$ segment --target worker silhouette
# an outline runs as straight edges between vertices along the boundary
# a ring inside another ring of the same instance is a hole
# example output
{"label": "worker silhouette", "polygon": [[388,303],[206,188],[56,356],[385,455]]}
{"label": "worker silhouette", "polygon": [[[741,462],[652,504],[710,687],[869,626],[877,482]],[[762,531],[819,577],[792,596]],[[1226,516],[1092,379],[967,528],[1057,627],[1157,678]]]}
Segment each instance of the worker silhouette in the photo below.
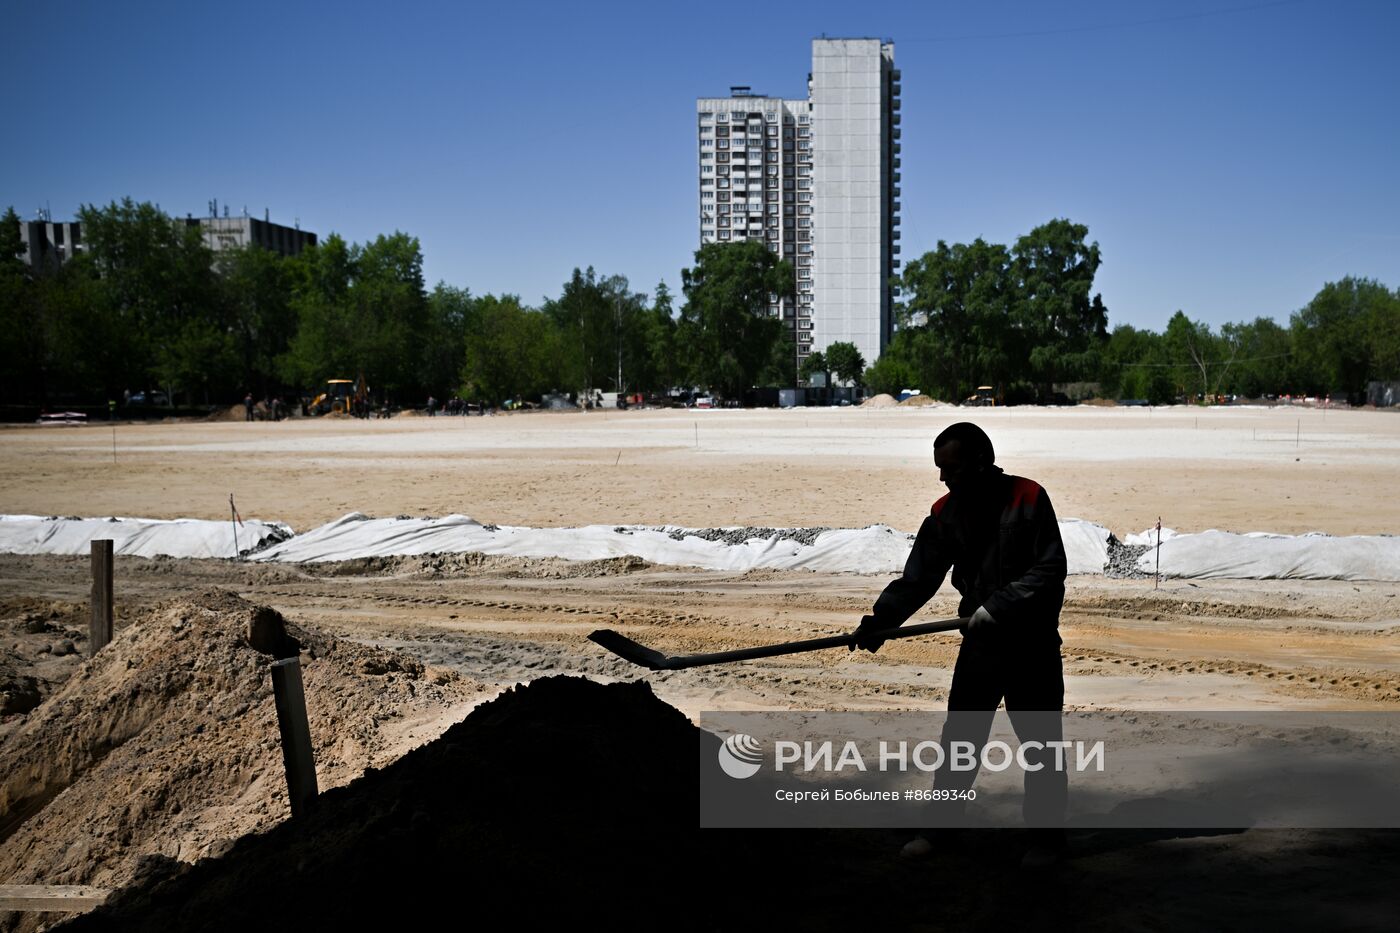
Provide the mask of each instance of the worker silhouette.
{"label": "worker silhouette", "polygon": [[[968,421],[949,426],[934,441],[935,464],[949,493],[938,500],[922,524],[901,577],[890,582],[856,630],[854,646],[877,652],[886,632],[901,625],[936,593],[951,568],[953,585],[961,595],[958,615],[968,620],[953,673],[943,734],[944,762],[934,775],[935,789],[965,791],[972,787],[977,770],[952,770],[949,751],[952,742],[971,742],[980,760],[998,705],[1003,701],[1021,743],[1061,741],[1064,690],[1058,624],[1068,567],[1056,517],[1045,489],[1032,480],[1007,474],[995,464],[994,447],[983,430]],[[1023,814],[1033,833],[1022,866],[1038,869],[1055,863],[1063,851],[1068,775],[1058,764],[1052,746],[1024,752],[1028,764],[1044,767],[1025,770]],[[935,801],[933,811],[938,825],[955,825],[962,821],[965,801]],[[903,848],[903,855],[916,857],[931,853],[937,833],[924,831]]]}

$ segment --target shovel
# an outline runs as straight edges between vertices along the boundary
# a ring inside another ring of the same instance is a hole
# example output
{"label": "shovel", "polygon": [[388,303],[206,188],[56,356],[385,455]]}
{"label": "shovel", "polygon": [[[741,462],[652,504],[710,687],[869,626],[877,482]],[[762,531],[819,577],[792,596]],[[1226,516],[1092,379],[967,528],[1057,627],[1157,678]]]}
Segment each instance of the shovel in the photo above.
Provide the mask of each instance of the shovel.
{"label": "shovel", "polygon": [[[592,632],[587,638],[631,663],[656,671],[678,670],[694,667],[778,656],[839,647],[852,647],[855,642],[855,633],[713,653],[684,656],[668,656],[640,644],[613,630],[604,629]],[[968,620],[963,617],[891,628],[883,637],[887,640],[960,629]]]}

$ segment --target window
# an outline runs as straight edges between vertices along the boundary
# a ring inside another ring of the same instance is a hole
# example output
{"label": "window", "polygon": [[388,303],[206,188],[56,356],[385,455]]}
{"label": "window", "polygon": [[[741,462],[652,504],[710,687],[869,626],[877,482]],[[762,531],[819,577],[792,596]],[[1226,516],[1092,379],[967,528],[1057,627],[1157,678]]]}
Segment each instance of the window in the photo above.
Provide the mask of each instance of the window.
{"label": "window", "polygon": [[717,233],[720,240],[728,240],[730,237],[729,231],[725,230],[721,230]]}
{"label": "window", "polygon": [[[728,193],[720,193],[718,197],[718,202],[727,202],[731,199]],[[725,210],[723,207],[721,210]]]}
{"label": "window", "polygon": [[721,150],[727,150],[729,147],[729,140],[721,138],[717,142],[717,148]]}
{"label": "window", "polygon": [[811,194],[808,192],[803,192],[798,194],[797,200],[800,202],[807,202],[811,200]]}
{"label": "window", "polygon": [[800,116],[798,122],[802,125],[808,125],[811,123],[811,119],[810,115],[805,114]]}
{"label": "window", "polygon": [[798,185],[799,188],[811,188],[811,178],[803,178],[799,180]]}
{"label": "window", "polygon": [[718,181],[718,187],[722,189],[727,189],[729,186],[729,180],[726,178],[719,178]]}
{"label": "window", "polygon": [[729,118],[728,114],[721,112],[716,116],[716,120],[720,123],[727,123]]}
{"label": "window", "polygon": [[775,123],[777,119],[777,114],[774,112],[766,112],[765,115],[765,120],[771,123]]}
{"label": "window", "polygon": [[708,175],[714,173],[714,167],[710,165],[703,165],[701,169],[702,173]]}

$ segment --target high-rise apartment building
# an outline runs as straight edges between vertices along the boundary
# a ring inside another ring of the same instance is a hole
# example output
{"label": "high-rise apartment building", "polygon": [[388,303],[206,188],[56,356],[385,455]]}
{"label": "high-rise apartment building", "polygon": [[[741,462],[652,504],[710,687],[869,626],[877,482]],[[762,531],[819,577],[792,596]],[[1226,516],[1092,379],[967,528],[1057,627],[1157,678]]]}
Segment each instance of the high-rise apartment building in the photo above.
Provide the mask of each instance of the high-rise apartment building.
{"label": "high-rise apartment building", "polygon": [[796,298],[769,307],[796,335],[798,360],[839,340],[854,343],[870,364],[884,351],[891,329],[892,292],[890,281],[898,266],[899,73],[893,67],[893,43],[872,39],[814,39],[812,68],[805,101],[758,96],[747,87],[732,87],[730,97],[697,99],[701,243],[758,239],[796,268]]}

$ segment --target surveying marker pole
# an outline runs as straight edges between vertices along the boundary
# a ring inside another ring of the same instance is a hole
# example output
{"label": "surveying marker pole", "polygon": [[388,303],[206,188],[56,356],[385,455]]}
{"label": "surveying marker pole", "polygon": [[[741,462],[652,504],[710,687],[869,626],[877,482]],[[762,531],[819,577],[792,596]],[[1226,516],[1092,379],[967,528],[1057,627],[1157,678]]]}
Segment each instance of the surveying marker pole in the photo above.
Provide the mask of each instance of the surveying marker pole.
{"label": "surveying marker pole", "polygon": [[1154,591],[1158,588],[1160,580],[1160,557],[1161,535],[1161,519],[1159,515],[1156,525],[1156,531],[1157,535],[1155,557],[1156,555],[1156,563],[1154,573]]}
{"label": "surveying marker pole", "polygon": [[271,673],[292,816],[297,818],[307,814],[318,793],[316,775],[299,658],[293,657],[271,663]]}
{"label": "surveying marker pole", "polygon": [[237,530],[239,518],[234,502],[234,498],[231,492],[229,496],[229,501],[231,513],[231,526],[233,531],[234,549],[234,559],[237,560],[241,559],[241,554],[238,543],[238,535]]}
{"label": "surveying marker pole", "polygon": [[88,655],[93,656],[111,641],[113,632],[114,604],[113,599],[113,541],[109,539],[95,539],[90,542],[92,581]]}

